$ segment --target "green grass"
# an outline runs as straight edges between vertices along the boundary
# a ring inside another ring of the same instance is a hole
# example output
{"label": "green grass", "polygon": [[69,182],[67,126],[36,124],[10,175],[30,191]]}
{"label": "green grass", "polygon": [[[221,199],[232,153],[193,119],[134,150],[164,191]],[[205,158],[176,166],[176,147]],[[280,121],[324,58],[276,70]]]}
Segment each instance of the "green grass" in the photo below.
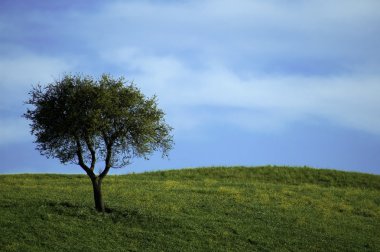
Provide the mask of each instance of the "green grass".
{"label": "green grass", "polygon": [[107,209],[107,214],[99,214],[93,210],[93,203],[91,182],[86,176],[74,175],[0,175],[0,251],[380,251],[380,176],[366,174],[304,168],[267,167],[255,168],[234,167],[230,168],[214,168],[189,169],[105,177],[103,191]]}

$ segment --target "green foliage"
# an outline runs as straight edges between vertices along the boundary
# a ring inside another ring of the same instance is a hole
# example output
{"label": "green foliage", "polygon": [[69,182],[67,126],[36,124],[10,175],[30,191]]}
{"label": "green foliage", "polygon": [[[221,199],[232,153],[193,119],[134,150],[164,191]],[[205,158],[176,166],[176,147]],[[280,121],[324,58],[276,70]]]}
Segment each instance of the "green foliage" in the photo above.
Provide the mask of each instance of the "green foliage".
{"label": "green foliage", "polygon": [[109,176],[104,182],[104,195],[108,202],[105,214],[98,213],[92,209],[90,197],[82,197],[93,194],[90,187],[91,182],[86,176],[74,175],[0,175],[0,251],[203,251],[380,251],[380,241],[378,234],[380,227],[380,176],[365,174],[305,168],[266,167],[252,168],[238,167],[232,168],[216,167],[214,168],[191,169],[113,176]]}
{"label": "green foliage", "polygon": [[62,79],[49,84],[45,87],[40,86],[34,87],[30,93],[30,99],[26,102],[33,107],[28,109],[24,116],[31,121],[32,134],[36,137],[37,148],[43,155],[60,159],[64,163],[72,162],[93,170],[95,163],[100,160],[106,161],[105,168],[126,166],[132,157],[142,157],[147,158],[153,151],[161,150],[165,156],[172,147],[173,141],[170,133],[172,129],[164,120],[164,112],[157,107],[156,97],[146,98],[134,84],[128,85],[123,78],[115,79],[107,75],[102,75],[99,80],[95,80],[90,77],[77,75],[66,75]]}

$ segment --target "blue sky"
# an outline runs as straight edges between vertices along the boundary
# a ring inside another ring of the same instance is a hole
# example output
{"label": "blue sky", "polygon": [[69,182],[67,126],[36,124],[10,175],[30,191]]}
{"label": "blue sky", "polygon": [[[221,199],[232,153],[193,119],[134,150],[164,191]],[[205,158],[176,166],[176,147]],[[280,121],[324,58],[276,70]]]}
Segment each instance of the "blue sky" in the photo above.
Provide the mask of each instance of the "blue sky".
{"label": "blue sky", "polygon": [[149,161],[137,160],[128,168],[112,170],[112,174],[162,169],[218,165],[303,165],[380,174],[380,0],[337,0],[333,1],[311,0],[269,0],[141,1],[15,1],[1,0],[0,8],[0,173],[41,172],[83,173],[76,165],[61,165],[57,160],[48,160],[35,151],[28,124],[20,115],[27,109],[23,104],[32,85],[48,83],[66,73],[83,73],[97,77],[104,73],[125,77],[134,82],[148,97],[156,93],[161,108],[166,112],[167,122],[174,127],[175,147],[168,160],[161,160],[159,155],[154,155]]}

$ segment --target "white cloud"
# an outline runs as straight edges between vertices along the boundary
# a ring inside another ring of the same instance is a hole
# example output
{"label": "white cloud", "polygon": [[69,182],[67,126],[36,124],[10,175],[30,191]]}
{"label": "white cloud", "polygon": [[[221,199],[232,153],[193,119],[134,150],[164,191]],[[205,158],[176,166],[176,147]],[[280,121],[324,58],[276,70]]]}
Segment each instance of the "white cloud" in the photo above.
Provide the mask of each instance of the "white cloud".
{"label": "white cloud", "polygon": [[[117,72],[135,80],[147,95],[156,93],[177,130],[192,130],[208,123],[229,123],[256,130],[276,130],[309,117],[323,118],[344,126],[380,134],[380,106],[376,94],[380,94],[379,57],[378,42],[380,42],[380,1],[374,0],[355,1],[351,0],[322,2],[318,0],[300,1],[258,1],[242,0],[228,1],[211,0],[205,1],[156,2],[152,1],[110,1],[95,12],[62,12],[59,19],[45,19],[44,15],[33,14],[37,20],[50,28],[51,36],[74,45],[82,46],[95,55],[76,54],[78,62],[73,63],[66,60],[29,52],[2,57],[0,61],[1,94],[0,109],[8,108],[21,101],[31,85],[39,82],[46,83],[66,71],[82,71],[74,66],[84,66],[97,72]],[[18,27],[17,23],[10,26],[24,29],[23,25]],[[72,54],[70,47],[62,48]]]}
{"label": "white cloud", "polygon": [[[207,68],[193,69],[180,60],[174,57],[156,57],[140,53],[135,49],[120,48],[122,49],[107,52],[105,59],[113,59],[117,57],[118,63],[134,70],[136,83],[148,94],[157,94],[163,106],[168,107],[169,114],[178,119],[174,123],[181,128],[188,128],[197,127],[210,121],[238,124],[240,126],[257,130],[270,130],[282,128],[290,123],[300,121],[312,117],[322,118],[343,126],[367,131],[376,134],[380,134],[380,103],[378,97],[380,93],[380,75],[363,75],[359,73],[328,76],[308,76],[292,74],[278,75],[253,75],[243,78],[227,68],[214,62],[209,63]],[[224,109],[224,113],[215,114],[211,108]],[[129,61],[132,50],[134,61]],[[201,107],[204,107],[206,112],[199,112]],[[186,114],[187,118],[185,122],[182,114]],[[123,52],[127,52],[124,59]],[[191,113],[191,108],[195,108]]]}
{"label": "white cloud", "polygon": [[32,86],[39,83],[44,84],[52,81],[64,72],[70,70],[71,66],[63,60],[51,57],[43,56],[31,53],[24,50],[17,49],[11,52],[12,56],[4,56],[0,58],[0,109],[0,145],[6,145],[10,143],[31,141],[28,125],[26,119],[20,117],[26,109],[24,103],[28,97],[28,92]]}
{"label": "white cloud", "polygon": [[[322,118],[343,126],[380,134],[380,103],[375,95],[380,93],[379,54],[377,47],[380,37],[376,31],[380,31],[380,2],[372,0],[364,1],[337,1],[323,2],[315,0],[307,1],[226,1],[211,0],[207,1],[188,1],[172,3],[146,1],[110,3],[101,14],[94,16],[106,21],[103,29],[110,27],[118,31],[101,42],[112,46],[102,51],[102,59],[119,67],[121,74],[126,72],[149,94],[157,93],[162,104],[168,108],[169,114],[180,128],[189,129],[200,127],[211,121],[236,124],[256,130],[274,130],[311,117]],[[223,109],[223,114],[215,113],[211,108]]]}
{"label": "white cloud", "polygon": [[62,72],[71,68],[68,63],[63,61],[63,60],[52,57],[38,55],[30,53],[26,53],[26,54],[9,57],[2,57],[0,61],[0,77],[5,81],[1,83],[5,86],[7,83],[11,83],[15,85],[30,85],[24,83],[36,82],[51,81],[52,77]]}
{"label": "white cloud", "polygon": [[65,71],[70,71],[73,67],[63,60],[57,58],[39,55],[21,50],[16,52],[10,56],[5,56],[0,58],[0,87],[2,91],[0,94],[0,109],[11,110],[13,106],[22,104],[27,97],[27,93],[33,85],[40,83],[45,84],[52,81]]}
{"label": "white cloud", "polygon": [[[380,41],[380,36],[375,34],[379,32],[380,14],[380,2],[371,0],[363,1],[336,1],[322,2],[318,0],[300,1],[250,1],[246,0],[234,1],[211,1],[158,2],[148,1],[116,2],[110,3],[99,13],[88,18],[88,25],[97,24],[98,29],[93,34],[94,38],[91,42],[106,44],[112,47],[125,45],[139,47],[147,52],[160,51],[178,53],[184,50],[189,50],[201,57],[200,62],[205,57],[213,57],[217,60],[227,60],[244,61],[249,57],[251,61],[258,61],[262,63],[283,60],[327,59],[336,63],[344,65],[344,61],[366,60],[378,56],[376,44]],[[94,39],[99,33],[107,34],[100,39]]]}

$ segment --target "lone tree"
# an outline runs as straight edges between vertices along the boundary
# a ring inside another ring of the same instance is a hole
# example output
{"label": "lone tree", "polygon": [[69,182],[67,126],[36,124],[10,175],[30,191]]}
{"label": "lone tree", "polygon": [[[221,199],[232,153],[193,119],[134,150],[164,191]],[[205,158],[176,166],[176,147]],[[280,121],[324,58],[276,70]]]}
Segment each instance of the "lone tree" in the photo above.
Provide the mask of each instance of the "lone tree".
{"label": "lone tree", "polygon": [[[164,112],[157,107],[156,97],[146,98],[137,87],[121,78],[116,79],[104,74],[98,81],[90,77],[79,75],[66,75],[61,79],[49,84],[45,88],[40,85],[33,87],[29,94],[30,98],[26,103],[33,106],[29,108],[23,116],[30,120],[31,132],[36,138],[35,142],[40,153],[48,157],[58,158],[62,163],[74,163],[79,165],[86,173],[92,181],[96,211],[104,212],[105,208],[101,190],[102,181],[111,168],[127,166],[133,157],[142,157],[147,159],[150,154],[158,150],[162,151],[162,157],[167,156],[173,144],[171,133],[172,128],[164,121]],[[101,165],[100,171],[97,175],[93,169]]]}

